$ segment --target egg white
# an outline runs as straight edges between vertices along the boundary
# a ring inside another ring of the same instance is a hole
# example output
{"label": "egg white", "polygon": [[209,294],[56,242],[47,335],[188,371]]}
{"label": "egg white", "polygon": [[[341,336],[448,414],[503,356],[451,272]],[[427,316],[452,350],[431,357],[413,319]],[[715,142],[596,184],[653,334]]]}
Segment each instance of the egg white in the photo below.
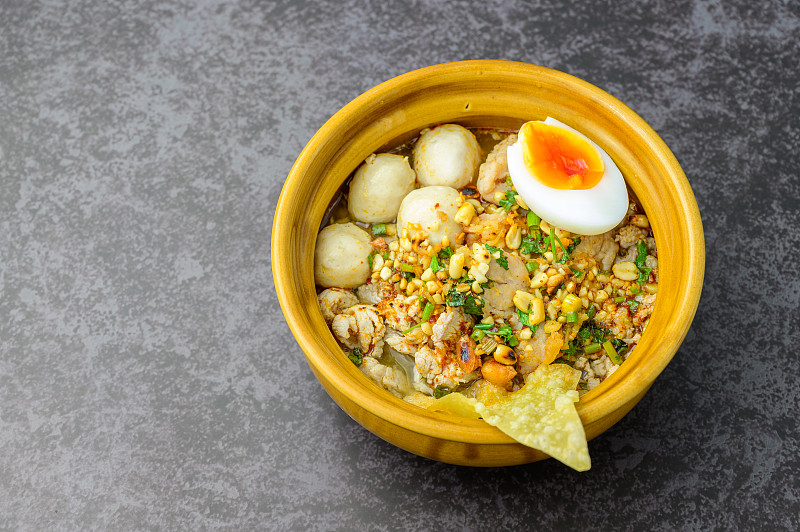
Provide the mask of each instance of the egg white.
{"label": "egg white", "polygon": [[597,149],[604,163],[604,173],[600,180],[594,187],[584,190],[554,189],[545,185],[530,173],[524,162],[522,145],[519,141],[507,149],[509,173],[514,187],[532,211],[552,226],[583,235],[592,235],[604,233],[614,228],[623,220],[628,208],[628,194],[623,176],[608,154],[579,131],[549,117],[543,122],[548,125],[560,127],[575,132]]}

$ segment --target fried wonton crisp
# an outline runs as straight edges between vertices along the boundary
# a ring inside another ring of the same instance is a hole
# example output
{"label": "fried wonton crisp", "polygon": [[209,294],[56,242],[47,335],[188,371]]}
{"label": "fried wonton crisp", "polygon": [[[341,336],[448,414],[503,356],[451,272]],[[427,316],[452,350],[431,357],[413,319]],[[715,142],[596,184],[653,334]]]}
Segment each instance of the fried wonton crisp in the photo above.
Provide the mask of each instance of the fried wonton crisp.
{"label": "fried wonton crisp", "polygon": [[457,393],[449,394],[428,407],[433,410],[447,411],[460,415],[470,412],[469,418],[479,415],[488,423],[496,427],[520,443],[542,451],[578,471],[587,471],[591,465],[585,432],[575,406],[580,396],[575,389],[580,378],[580,372],[565,364],[540,365],[520,390],[498,398],[489,405]]}

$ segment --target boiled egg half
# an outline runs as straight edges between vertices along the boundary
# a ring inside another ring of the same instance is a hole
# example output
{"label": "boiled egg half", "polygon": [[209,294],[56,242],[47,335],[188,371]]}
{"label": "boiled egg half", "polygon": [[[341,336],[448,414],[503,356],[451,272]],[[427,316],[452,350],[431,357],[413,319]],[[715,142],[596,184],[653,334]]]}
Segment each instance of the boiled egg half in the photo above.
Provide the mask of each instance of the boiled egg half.
{"label": "boiled egg half", "polygon": [[509,173],[515,189],[532,211],[552,226],[583,235],[592,235],[604,233],[616,227],[624,217],[628,208],[628,194],[623,176],[608,154],[584,135],[572,128],[550,117],[543,121],[526,122],[518,133],[518,141],[507,149]]}

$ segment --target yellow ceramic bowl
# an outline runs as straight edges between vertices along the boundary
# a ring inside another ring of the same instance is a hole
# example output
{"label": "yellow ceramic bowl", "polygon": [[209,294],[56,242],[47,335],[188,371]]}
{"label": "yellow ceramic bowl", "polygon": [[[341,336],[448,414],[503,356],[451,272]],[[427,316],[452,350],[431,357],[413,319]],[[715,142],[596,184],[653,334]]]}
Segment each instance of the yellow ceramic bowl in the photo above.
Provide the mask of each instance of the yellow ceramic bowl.
{"label": "yellow ceramic bowl", "polygon": [[497,466],[527,463],[548,457],[543,453],[524,446],[484,422],[431,412],[401,401],[365,377],[342,352],[324,322],[316,300],[313,269],[314,244],[323,216],[336,191],[366,157],[409,140],[425,127],[453,121],[466,126],[518,127],[524,122],[550,116],[580,130],[611,155],[649,216],[659,251],[659,290],[656,306],[645,334],[626,362],[609,379],[582,397],[577,407],[589,440],[612,426],[639,401],[677,351],[691,324],[700,296],[704,270],[704,238],[698,208],[689,183],[674,156],[655,132],[634,112],[609,94],[575,77],[542,67],[516,62],[481,60],[436,65],[398,76],[362,94],[329,119],[307,144],[292,168],[279,199],[272,232],[272,265],[276,290],[286,319],[312,370],[330,396],[358,423],[392,444],[419,455],[449,463],[478,466]]}

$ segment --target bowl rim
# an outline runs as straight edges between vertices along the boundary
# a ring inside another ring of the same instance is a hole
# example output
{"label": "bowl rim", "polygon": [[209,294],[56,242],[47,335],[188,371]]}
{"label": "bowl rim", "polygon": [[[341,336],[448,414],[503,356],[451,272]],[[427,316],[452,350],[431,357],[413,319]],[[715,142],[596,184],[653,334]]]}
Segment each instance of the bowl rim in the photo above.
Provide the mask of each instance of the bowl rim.
{"label": "bowl rim", "polygon": [[648,361],[636,372],[639,387],[602,386],[585,394],[577,405],[582,421],[587,425],[606,416],[635,397],[644,388],[648,388],[674,356],[687,333],[699,303],[704,272],[705,254],[702,223],[695,198],[687,179],[676,159],[664,142],[646,122],[622,102],[596,86],[569,74],[538,65],[513,61],[484,59],[445,63],[424,67],[394,77],[366,91],[344,106],[325,122],[304,147],[291,169],[282,190],[274,215],[271,245],[272,269],[276,292],[287,322],[313,371],[328,392],[333,387],[351,401],[382,420],[431,437],[470,444],[505,444],[515,441],[484,421],[455,417],[418,408],[388,393],[374,393],[381,389],[351,364],[343,366],[321,347],[318,336],[299,319],[292,319],[307,311],[299,302],[292,299],[287,283],[282,282],[293,266],[282,259],[287,252],[279,236],[289,229],[287,219],[291,209],[290,199],[298,192],[303,175],[320,148],[332,134],[345,128],[348,122],[417,80],[457,74],[464,75],[465,69],[478,75],[509,72],[542,77],[606,107],[643,137],[655,156],[675,173],[676,196],[684,210],[688,226],[700,236],[690,242],[688,273],[691,285],[683,295],[679,311],[681,327],[658,348],[666,354]]}

